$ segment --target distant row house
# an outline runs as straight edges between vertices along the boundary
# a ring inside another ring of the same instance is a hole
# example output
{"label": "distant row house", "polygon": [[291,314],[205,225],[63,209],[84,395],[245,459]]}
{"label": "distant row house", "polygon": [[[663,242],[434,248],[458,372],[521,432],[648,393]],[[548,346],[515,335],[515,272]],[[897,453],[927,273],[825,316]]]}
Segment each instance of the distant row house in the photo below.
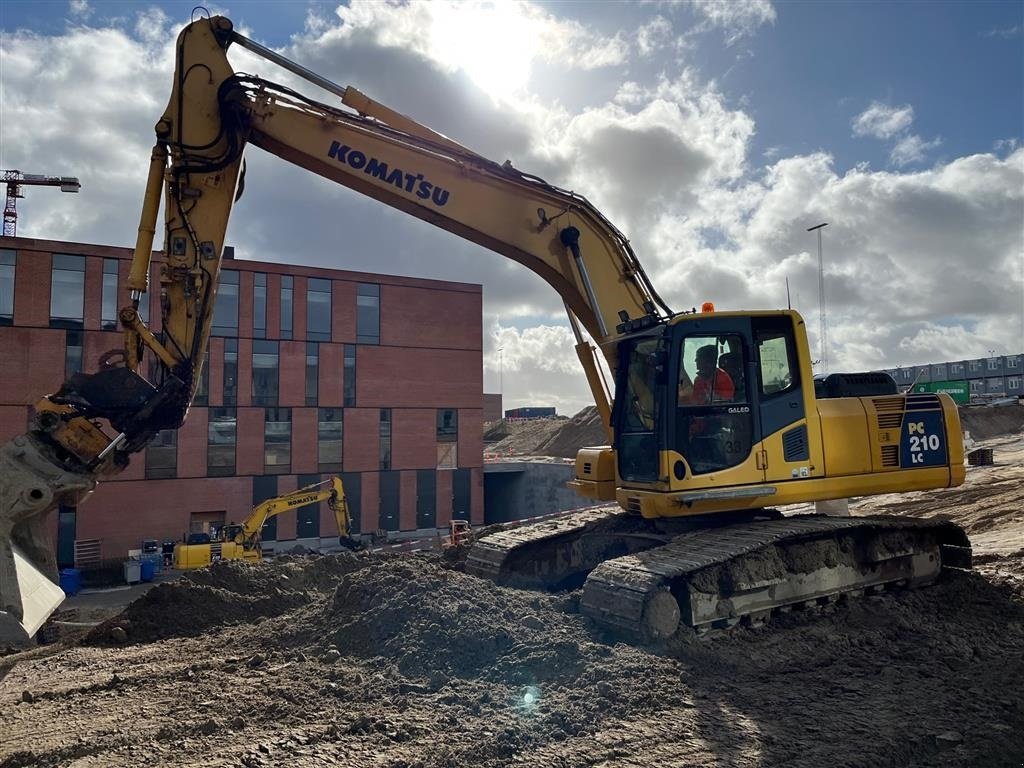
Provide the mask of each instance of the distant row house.
{"label": "distant row house", "polygon": [[968,381],[970,395],[991,395],[1024,396],[1024,353],[948,362],[885,369],[902,389],[916,384],[934,382],[957,381]]}

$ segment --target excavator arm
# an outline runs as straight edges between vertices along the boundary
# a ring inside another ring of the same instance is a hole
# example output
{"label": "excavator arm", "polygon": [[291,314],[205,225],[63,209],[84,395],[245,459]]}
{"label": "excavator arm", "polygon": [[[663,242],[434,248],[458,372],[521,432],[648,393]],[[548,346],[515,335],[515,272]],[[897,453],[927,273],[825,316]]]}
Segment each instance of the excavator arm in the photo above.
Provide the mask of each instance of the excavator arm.
{"label": "excavator arm", "polygon": [[[79,504],[102,477],[115,474],[161,430],[177,428],[184,422],[204,364],[229,216],[242,188],[244,146],[251,143],[306,169],[519,262],[545,279],[563,298],[592,393],[610,436],[610,396],[585,329],[615,370],[617,336],[655,324],[672,313],[655,292],[626,239],[586,198],[484,157],[349,88],[337,86],[235,32],[228,18],[215,17],[194,22],[179,34],[172,94],[157,127],[128,287],[133,301],[118,314],[126,336],[122,353],[106,356],[99,372],[73,375],[58,391],[38,401],[29,431],[0,448],[0,644],[31,636],[62,599],[45,585],[57,576],[47,517],[60,503]],[[261,78],[235,73],[226,54],[233,42],[246,47],[341,98],[341,106],[329,106]],[[158,285],[149,285],[152,248],[161,201],[164,206],[164,253]],[[142,321],[137,308],[144,292],[157,293],[162,329],[156,334]],[[151,381],[139,373],[147,352],[156,363]]]}
{"label": "excavator arm", "polygon": [[260,531],[268,520],[284,512],[326,501],[335,513],[340,539],[349,539],[351,534],[349,518],[341,479],[336,476],[329,480],[307,486],[290,493],[267,500],[256,506],[242,524],[241,529],[235,537],[235,542],[248,549],[258,545]]}

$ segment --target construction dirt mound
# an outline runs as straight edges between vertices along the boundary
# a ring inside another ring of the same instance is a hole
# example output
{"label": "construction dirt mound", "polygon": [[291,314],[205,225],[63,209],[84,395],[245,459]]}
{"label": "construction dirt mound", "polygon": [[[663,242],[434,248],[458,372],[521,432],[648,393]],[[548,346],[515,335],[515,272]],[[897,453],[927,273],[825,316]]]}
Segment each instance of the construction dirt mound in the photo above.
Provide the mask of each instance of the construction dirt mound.
{"label": "construction dirt mound", "polygon": [[590,406],[582,410],[571,418],[526,420],[518,422],[503,421],[494,423],[485,431],[484,440],[488,443],[486,451],[501,456],[548,456],[564,458],[575,458],[578,450],[583,447],[607,444],[608,438],[595,406]]}
{"label": "construction dirt mound", "polygon": [[206,568],[190,572],[179,580],[158,584],[133,603],[121,614],[100,624],[86,636],[84,642],[91,644],[134,642],[149,642],[165,638],[197,635],[219,626],[251,621],[257,617],[276,616],[308,603],[323,589],[333,589],[338,577],[363,567],[368,561],[364,556],[345,553],[328,557],[306,558],[279,558],[273,567],[258,567],[239,561],[220,561]]}
{"label": "construction dirt mound", "polygon": [[959,409],[963,429],[969,432],[973,440],[983,440],[1004,435],[1016,434],[1024,432],[1024,405],[1008,405],[988,407],[983,406],[963,407]]}

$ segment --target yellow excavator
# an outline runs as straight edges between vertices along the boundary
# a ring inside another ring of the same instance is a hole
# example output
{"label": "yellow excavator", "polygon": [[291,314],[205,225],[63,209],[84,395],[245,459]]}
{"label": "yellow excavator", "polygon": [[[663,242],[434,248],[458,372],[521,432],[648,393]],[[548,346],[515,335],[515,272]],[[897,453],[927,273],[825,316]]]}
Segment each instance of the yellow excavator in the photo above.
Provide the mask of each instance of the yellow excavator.
{"label": "yellow excavator", "polygon": [[[157,126],[130,277],[131,303],[119,312],[125,336],[123,353],[96,373],[74,375],[39,402],[29,431],[0,448],[0,620],[11,634],[31,634],[55,605],[41,585],[57,573],[46,516],[67,496],[80,500],[99,481],[120,471],[158,431],[182,425],[198,383],[210,330],[229,215],[242,190],[243,152],[247,143],[518,262],[542,277],[563,298],[578,352],[610,444],[579,451],[573,488],[585,497],[619,506],[488,536],[472,546],[467,569],[501,583],[546,588],[583,583],[581,606],[599,625],[650,641],[670,636],[684,624],[701,628],[757,619],[778,609],[897,584],[929,584],[947,567],[970,567],[970,543],[962,530],[949,522],[883,517],[781,516],[773,506],[959,485],[964,479],[963,452],[957,409],[947,395],[900,394],[891,378],[880,373],[836,374],[815,381],[804,321],[795,310],[673,312],[658,295],[624,235],[583,197],[475,152],[350,88],[341,87],[239,34],[226,17],[198,19],[179,34],[171,99]],[[241,45],[339,98],[330,106],[267,79],[234,72],[226,54],[231,45]],[[147,283],[161,197],[165,205],[164,254],[158,286]],[[158,294],[163,330],[157,337],[143,323],[137,308],[145,291]],[[154,357],[159,374],[149,381],[139,374],[144,354]],[[602,354],[615,378],[610,387],[596,358]]]}
{"label": "yellow excavator", "polygon": [[340,546],[350,550],[363,549],[362,545],[352,537],[349,511],[341,479],[336,476],[329,480],[303,487],[295,491],[269,499],[256,506],[242,523],[228,523],[212,534],[193,534],[186,541],[175,546],[173,556],[173,568],[185,570],[200,568],[219,560],[241,560],[253,562],[262,559],[260,533],[264,524],[270,519],[284,512],[326,501],[334,513],[338,529]]}

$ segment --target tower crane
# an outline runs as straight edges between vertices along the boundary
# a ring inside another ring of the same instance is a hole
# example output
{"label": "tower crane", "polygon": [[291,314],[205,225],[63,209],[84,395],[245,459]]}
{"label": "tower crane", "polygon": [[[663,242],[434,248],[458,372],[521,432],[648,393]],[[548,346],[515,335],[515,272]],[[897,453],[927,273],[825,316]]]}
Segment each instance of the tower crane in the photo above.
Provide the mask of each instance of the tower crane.
{"label": "tower crane", "polygon": [[6,199],[3,217],[3,236],[16,236],[17,213],[16,208],[16,199],[25,197],[23,186],[52,186],[59,187],[62,192],[76,193],[80,191],[81,185],[77,177],[61,176],[49,176],[37,174],[27,174],[17,170],[0,170],[0,178],[6,185]]}

